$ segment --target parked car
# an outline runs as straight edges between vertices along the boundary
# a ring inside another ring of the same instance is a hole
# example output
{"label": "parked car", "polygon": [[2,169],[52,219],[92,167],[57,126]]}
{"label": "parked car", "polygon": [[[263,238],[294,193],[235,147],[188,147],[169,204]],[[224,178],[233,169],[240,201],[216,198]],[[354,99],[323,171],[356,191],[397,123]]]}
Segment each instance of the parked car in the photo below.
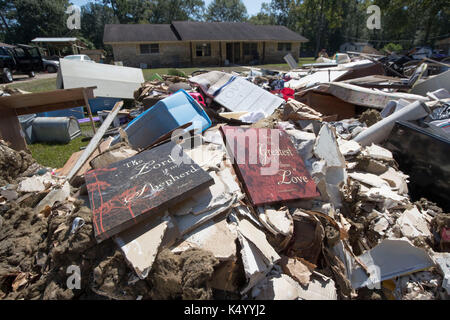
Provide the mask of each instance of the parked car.
{"label": "parked car", "polygon": [[71,55],[64,57],[64,59],[75,60],[81,61],[84,62],[88,62],[95,63],[95,61],[91,60],[89,56],[85,55]]}
{"label": "parked car", "polygon": [[60,63],[59,61],[52,60],[42,59],[43,63],[43,69],[49,73],[55,73],[58,71]]}
{"label": "parked car", "polygon": [[9,47],[4,46],[0,47],[0,71],[1,80],[6,83],[9,83],[13,81],[13,74],[25,74],[31,77],[35,77],[35,72],[43,69],[43,64],[41,55],[38,48],[25,45],[18,45]]}

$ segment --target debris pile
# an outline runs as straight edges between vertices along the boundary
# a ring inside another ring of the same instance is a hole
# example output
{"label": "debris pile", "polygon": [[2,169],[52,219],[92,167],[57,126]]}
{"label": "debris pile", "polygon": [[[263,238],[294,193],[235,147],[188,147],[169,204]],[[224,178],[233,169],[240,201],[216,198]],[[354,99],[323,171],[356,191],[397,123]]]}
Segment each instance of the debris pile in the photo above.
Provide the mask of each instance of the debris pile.
{"label": "debris pile", "polygon": [[[410,196],[417,182],[397,155],[414,150],[390,140],[399,124],[412,125],[449,141],[447,133],[432,122],[446,120],[449,94],[432,86],[429,94],[421,95],[391,89],[389,83],[380,91],[380,81],[367,81],[383,72],[379,60],[347,58],[332,68],[308,67],[287,72],[252,69],[243,74],[214,71],[189,77],[163,76],[143,84],[134,94],[131,123],[119,126],[110,138],[106,132],[124,104],[117,103],[84,150],[72,156],[62,169],[42,168],[24,151],[17,152],[0,141],[1,188],[0,235],[0,299],[237,299],[314,300],[359,299],[437,300],[449,298],[450,215],[445,203]],[[377,89],[368,88],[367,82],[378,84]]]}

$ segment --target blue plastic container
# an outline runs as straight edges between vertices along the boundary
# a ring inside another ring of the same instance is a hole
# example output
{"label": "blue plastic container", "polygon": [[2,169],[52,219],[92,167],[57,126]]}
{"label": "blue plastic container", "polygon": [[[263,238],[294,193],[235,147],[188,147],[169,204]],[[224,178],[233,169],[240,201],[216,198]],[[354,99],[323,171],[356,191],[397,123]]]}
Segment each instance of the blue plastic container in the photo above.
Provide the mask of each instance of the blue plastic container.
{"label": "blue plastic container", "polygon": [[[152,107],[133,120],[124,131],[127,133],[130,144],[135,148],[144,148],[150,145],[163,135],[192,121],[193,125],[185,129],[187,131],[199,128],[203,131],[210,127],[212,123],[209,117],[199,104],[185,90],[181,89],[174,94],[158,102]],[[116,143],[120,140],[118,135],[112,143]]]}
{"label": "blue plastic container", "polygon": [[37,116],[40,117],[74,117],[78,119],[82,119],[85,118],[83,105],[79,107],[59,110],[58,110],[47,112],[38,113]]}
{"label": "blue plastic container", "polygon": [[93,114],[103,110],[112,110],[114,106],[117,102],[121,101],[123,99],[118,98],[102,97],[97,97],[93,99],[89,99],[89,103],[91,110]]}

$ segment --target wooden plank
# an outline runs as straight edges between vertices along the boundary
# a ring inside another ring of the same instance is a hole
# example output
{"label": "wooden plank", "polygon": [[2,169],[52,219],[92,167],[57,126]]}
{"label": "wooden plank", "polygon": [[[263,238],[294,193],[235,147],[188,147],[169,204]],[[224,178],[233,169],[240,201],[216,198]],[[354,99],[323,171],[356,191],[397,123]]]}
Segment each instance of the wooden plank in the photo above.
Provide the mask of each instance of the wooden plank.
{"label": "wooden plank", "polygon": [[188,198],[199,191],[214,184],[214,179],[195,162],[175,164],[171,154],[174,148],[182,149],[173,142],[169,142],[135,156],[112,164],[104,168],[89,171],[85,176],[92,211],[94,234],[98,242],[102,241],[147,219],[151,219],[163,213],[164,209]]}
{"label": "wooden plank", "polygon": [[[84,100],[74,100],[74,101],[59,103],[43,106],[26,107],[17,109],[15,109],[18,115],[23,115],[36,113],[53,111],[58,110],[73,108],[74,108],[85,105]],[[3,110],[7,108],[0,107]]]}
{"label": "wooden plank", "polygon": [[[113,139],[111,136],[110,138],[101,143],[98,148],[94,151],[90,157],[83,166],[79,170],[77,175],[82,175],[86,172],[91,169],[91,166],[89,165],[90,161],[98,155],[99,155],[99,150],[100,148],[100,153],[106,151],[109,147]],[[85,150],[81,150],[72,154],[70,158],[67,161],[64,166],[56,171],[59,176],[67,176],[70,172],[78,160],[81,156]]]}
{"label": "wooden plank", "polygon": [[10,143],[10,147],[15,150],[19,151],[23,150],[27,150],[27,145],[24,138],[21,133],[21,127],[15,110],[10,109],[6,109],[1,111],[0,122],[0,137],[4,140]]}
{"label": "wooden plank", "polygon": [[90,157],[97,147],[101,139],[122,107],[123,107],[123,101],[118,101],[115,105],[111,113],[107,117],[84,151],[83,155],[80,157],[74,167],[73,167],[66,180],[70,181],[79,171],[86,162]]}
{"label": "wooden plank", "polygon": [[83,152],[82,150],[72,154],[70,158],[67,161],[62,168],[56,170],[56,173],[60,176],[67,176],[70,172],[73,167],[77,161],[81,156]]}
{"label": "wooden plank", "polygon": [[355,113],[355,105],[346,102],[338,98],[328,94],[324,94],[310,91],[301,97],[296,97],[296,100],[306,104],[315,110],[323,114],[328,116],[337,115],[338,120],[348,119],[354,117]]}
{"label": "wooden plank", "polygon": [[93,98],[93,91],[96,87],[89,87],[87,88],[81,88],[57,90],[48,92],[34,93],[19,95],[14,95],[6,97],[0,97],[0,108],[16,109],[17,114],[25,114],[69,108],[84,105],[84,91],[86,94],[87,98]]}

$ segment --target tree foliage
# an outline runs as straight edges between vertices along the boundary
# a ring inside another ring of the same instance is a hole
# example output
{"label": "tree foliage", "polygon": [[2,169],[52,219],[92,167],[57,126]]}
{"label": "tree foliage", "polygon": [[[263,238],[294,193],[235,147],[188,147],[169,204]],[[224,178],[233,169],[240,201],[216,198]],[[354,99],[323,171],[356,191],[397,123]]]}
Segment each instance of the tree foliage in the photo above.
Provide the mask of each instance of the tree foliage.
{"label": "tree foliage", "polygon": [[[170,23],[177,20],[216,21],[248,21],[255,24],[269,24],[284,25],[310,39],[302,48],[307,55],[315,54],[324,47],[330,52],[338,50],[340,45],[346,42],[370,42],[380,49],[390,43],[398,44],[405,48],[420,45],[433,45],[435,41],[449,36],[450,24],[450,6],[448,0],[270,0],[262,5],[260,12],[249,18],[243,0],[214,0],[205,8],[204,0],[95,0],[82,7],[81,30],[69,30],[65,24],[68,16],[65,12],[71,0],[0,0],[0,41],[12,43],[28,43],[35,37],[44,37],[73,36],[82,37],[99,49],[103,46],[102,40],[105,23]],[[366,23],[369,16],[366,10],[371,4],[381,7],[381,30],[368,30]]]}
{"label": "tree foliage", "polygon": [[207,21],[218,21],[237,22],[241,22],[246,21],[248,17],[247,10],[245,6],[241,0],[213,0],[208,7],[205,17]]}

